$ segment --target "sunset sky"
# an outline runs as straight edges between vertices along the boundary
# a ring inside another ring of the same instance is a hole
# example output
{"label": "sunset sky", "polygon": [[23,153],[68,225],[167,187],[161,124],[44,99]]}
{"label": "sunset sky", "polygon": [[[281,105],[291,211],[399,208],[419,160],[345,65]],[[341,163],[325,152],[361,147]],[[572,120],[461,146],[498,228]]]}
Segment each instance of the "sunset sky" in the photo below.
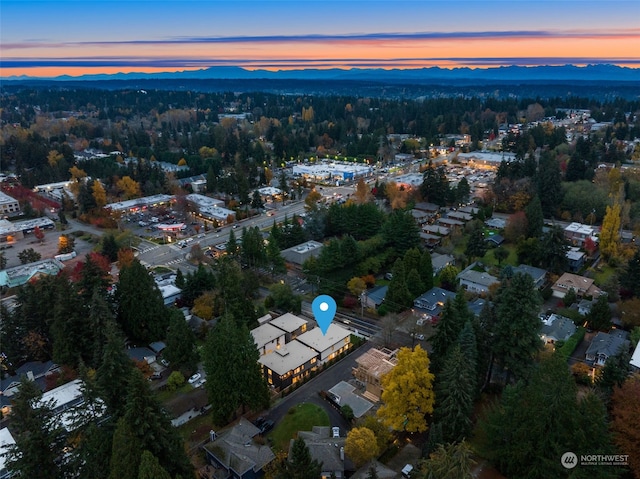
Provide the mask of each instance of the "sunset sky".
{"label": "sunset sky", "polygon": [[0,77],[23,75],[44,77],[121,72],[152,72],[202,69],[212,66],[239,66],[251,69],[348,68],[357,67],[412,68],[435,66],[450,68],[464,66],[480,68],[508,65],[545,65],[610,63],[640,69],[640,0],[567,1],[563,0],[460,1],[450,0],[379,1],[375,0],[329,1],[301,0],[297,1],[123,0],[100,1],[90,0],[0,0]]}

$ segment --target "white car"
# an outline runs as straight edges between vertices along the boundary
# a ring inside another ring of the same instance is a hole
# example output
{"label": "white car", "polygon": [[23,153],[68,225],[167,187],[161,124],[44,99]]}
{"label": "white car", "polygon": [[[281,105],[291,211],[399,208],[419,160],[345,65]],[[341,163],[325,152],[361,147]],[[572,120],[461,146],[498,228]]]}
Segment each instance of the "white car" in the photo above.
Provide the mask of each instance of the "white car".
{"label": "white car", "polygon": [[188,383],[192,385],[196,383],[202,379],[202,377],[200,373],[195,373],[195,374],[191,376],[188,380]]}
{"label": "white car", "polygon": [[340,428],[338,427],[332,427],[332,437],[336,438],[339,437],[340,437]]}

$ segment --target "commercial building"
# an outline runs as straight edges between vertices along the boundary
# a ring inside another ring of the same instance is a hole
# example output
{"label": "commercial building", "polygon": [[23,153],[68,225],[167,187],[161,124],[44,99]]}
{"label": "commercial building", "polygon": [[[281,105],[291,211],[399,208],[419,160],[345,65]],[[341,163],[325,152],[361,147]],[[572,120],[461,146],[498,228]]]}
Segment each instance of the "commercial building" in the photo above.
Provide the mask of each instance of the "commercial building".
{"label": "commercial building", "polygon": [[308,241],[306,242],[281,251],[283,258],[287,261],[301,266],[306,260],[312,257],[318,257],[322,251],[323,244],[316,241]]}
{"label": "commercial building", "polygon": [[18,201],[12,197],[1,191],[0,192],[0,216],[12,216],[20,212],[20,206]]}

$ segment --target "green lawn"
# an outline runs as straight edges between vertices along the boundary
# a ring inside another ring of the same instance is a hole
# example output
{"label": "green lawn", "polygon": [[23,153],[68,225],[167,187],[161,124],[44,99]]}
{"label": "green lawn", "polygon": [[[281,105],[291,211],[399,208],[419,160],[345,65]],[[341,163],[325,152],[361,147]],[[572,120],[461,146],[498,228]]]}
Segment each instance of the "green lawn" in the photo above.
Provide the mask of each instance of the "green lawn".
{"label": "green lawn", "polygon": [[179,394],[187,393],[195,388],[185,381],[184,385],[173,391],[168,390],[170,389],[158,390],[156,394],[157,399],[162,403],[166,402],[173,397]]}
{"label": "green lawn", "polygon": [[612,275],[617,271],[612,267],[603,262],[600,263],[603,265],[600,270],[596,272],[594,279],[596,285],[600,286],[606,283]]}
{"label": "green lawn", "polygon": [[328,414],[320,407],[316,405],[308,403],[303,403],[295,406],[290,409],[281,422],[277,425],[269,436],[275,450],[278,451],[284,451],[288,450],[290,439],[296,437],[298,431],[303,430],[310,431],[313,426],[330,426]]}

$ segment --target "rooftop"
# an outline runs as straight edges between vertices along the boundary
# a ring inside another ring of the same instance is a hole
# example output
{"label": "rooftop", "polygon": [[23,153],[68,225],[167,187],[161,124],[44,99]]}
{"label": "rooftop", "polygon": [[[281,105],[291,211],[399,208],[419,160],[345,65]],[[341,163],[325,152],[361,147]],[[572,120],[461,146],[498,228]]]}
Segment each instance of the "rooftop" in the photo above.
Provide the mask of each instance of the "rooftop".
{"label": "rooftop", "polygon": [[350,331],[340,326],[335,323],[331,323],[328,328],[326,335],[323,335],[321,329],[318,327],[304,333],[296,338],[301,342],[311,347],[317,351],[322,352],[328,349],[338,343],[344,343],[350,336]]}
{"label": "rooftop", "polygon": [[359,367],[366,369],[369,375],[379,378],[388,372],[396,366],[398,361],[396,356],[397,350],[392,351],[386,348],[380,349],[371,348],[356,359],[356,362]]}
{"label": "rooftop", "polygon": [[284,335],[284,331],[268,323],[265,323],[250,331],[255,343],[258,348],[262,348],[267,344]]}
{"label": "rooftop", "polygon": [[556,314],[552,314],[543,323],[541,330],[541,335],[554,341],[566,341],[576,332],[577,328],[571,319]]}
{"label": "rooftop", "polygon": [[270,324],[286,332],[290,333],[295,331],[303,326],[307,321],[291,313],[286,313],[271,320]]}
{"label": "rooftop", "polygon": [[278,349],[259,358],[259,363],[263,365],[275,373],[281,376],[308,362],[319,354],[317,351],[303,344],[297,340],[293,340],[283,345]]}

